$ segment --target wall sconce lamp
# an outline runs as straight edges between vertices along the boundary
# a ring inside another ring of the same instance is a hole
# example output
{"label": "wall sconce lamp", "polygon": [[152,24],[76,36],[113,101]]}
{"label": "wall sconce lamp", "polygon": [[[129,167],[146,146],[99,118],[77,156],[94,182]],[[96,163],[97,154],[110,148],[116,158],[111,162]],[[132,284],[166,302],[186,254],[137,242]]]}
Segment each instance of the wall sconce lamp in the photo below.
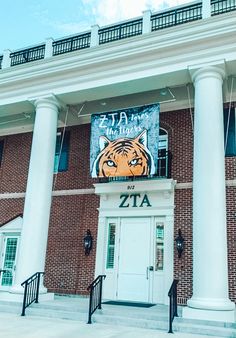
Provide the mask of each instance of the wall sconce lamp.
{"label": "wall sconce lamp", "polygon": [[83,240],[84,240],[84,245],[85,255],[87,256],[89,255],[92,248],[93,236],[92,238],[91,231],[88,229],[85,236]]}
{"label": "wall sconce lamp", "polygon": [[178,235],[175,240],[176,244],[176,246],[178,254],[178,258],[181,258],[182,253],[184,249],[184,239],[181,232],[181,229],[178,230]]}

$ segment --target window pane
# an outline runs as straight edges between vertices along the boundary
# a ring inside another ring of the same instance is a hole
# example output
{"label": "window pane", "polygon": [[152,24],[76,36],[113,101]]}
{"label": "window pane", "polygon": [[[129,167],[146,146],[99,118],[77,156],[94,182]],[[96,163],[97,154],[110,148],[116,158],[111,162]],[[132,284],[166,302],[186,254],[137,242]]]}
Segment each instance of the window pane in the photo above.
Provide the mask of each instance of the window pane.
{"label": "window pane", "polygon": [[[235,110],[233,107],[230,111],[227,109],[224,110],[224,128],[225,134],[224,132],[225,137],[226,147],[226,156],[235,156],[236,154],[236,125]],[[228,128],[228,135],[227,132],[227,126]]]}
{"label": "window pane", "polygon": [[59,133],[57,136],[56,147],[54,165],[54,173],[66,171],[68,170],[69,152],[70,133],[67,130],[64,135],[63,142],[61,145],[63,133]]}
{"label": "window pane", "polygon": [[5,254],[3,270],[8,270],[5,272],[3,272],[2,279],[2,286],[11,286],[12,284],[13,279],[13,275],[12,273],[14,265],[16,254],[17,242],[17,238],[9,238],[7,239],[6,250]]}
{"label": "window pane", "polygon": [[114,223],[109,223],[108,234],[108,240],[107,257],[106,269],[110,269],[114,268],[114,263],[115,245],[115,236],[116,224]]}
{"label": "window pane", "polygon": [[162,271],[164,267],[164,225],[162,224],[157,224],[156,227],[156,256],[155,267],[155,271]]}

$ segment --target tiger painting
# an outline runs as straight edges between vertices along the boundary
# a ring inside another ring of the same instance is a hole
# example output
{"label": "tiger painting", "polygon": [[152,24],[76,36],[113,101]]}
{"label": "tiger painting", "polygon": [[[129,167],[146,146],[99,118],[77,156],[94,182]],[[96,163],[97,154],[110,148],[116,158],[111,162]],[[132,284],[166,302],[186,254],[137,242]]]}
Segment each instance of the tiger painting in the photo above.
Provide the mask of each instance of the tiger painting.
{"label": "tiger painting", "polygon": [[95,160],[93,165],[92,176],[95,177],[107,177],[130,176],[140,176],[153,175],[155,172],[155,167],[153,158],[147,146],[147,130],[143,130],[136,138],[119,138],[111,142],[106,136],[100,136],[99,140],[100,152]]}

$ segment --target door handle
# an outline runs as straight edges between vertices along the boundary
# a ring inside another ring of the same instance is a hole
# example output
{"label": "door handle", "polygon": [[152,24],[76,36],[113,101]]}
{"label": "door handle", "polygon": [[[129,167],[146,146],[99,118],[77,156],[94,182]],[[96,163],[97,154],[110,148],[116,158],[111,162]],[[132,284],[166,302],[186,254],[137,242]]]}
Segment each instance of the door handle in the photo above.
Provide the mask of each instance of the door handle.
{"label": "door handle", "polygon": [[146,270],[146,278],[148,281],[149,277],[149,267],[147,267]]}
{"label": "door handle", "polygon": [[149,266],[149,271],[154,271],[154,267],[153,266]]}

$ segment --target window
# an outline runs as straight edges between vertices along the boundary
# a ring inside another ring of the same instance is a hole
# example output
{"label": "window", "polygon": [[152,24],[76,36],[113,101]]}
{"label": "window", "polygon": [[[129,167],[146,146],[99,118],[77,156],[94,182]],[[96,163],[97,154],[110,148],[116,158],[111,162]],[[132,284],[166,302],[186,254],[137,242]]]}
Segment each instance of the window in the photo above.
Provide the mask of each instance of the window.
{"label": "window", "polygon": [[115,236],[116,224],[114,223],[109,223],[108,230],[108,240],[107,255],[106,269],[110,269],[114,268],[114,263],[115,245]]}
{"label": "window", "polygon": [[[225,134],[226,150],[225,155],[228,156],[236,156],[236,109],[234,108],[232,108],[229,112],[229,109],[224,109],[224,132],[225,130],[224,136]],[[227,131],[227,125],[228,127],[228,134]]]}
{"label": "window", "polygon": [[164,225],[160,223],[156,225],[156,252],[155,267],[155,271],[162,271],[164,267]]}
{"label": "window", "polygon": [[168,135],[166,131],[164,129],[160,128],[159,133],[158,155],[157,177],[168,177]]}
{"label": "window", "polygon": [[5,270],[2,276],[1,286],[11,286],[13,281],[13,272],[16,256],[17,244],[18,238],[7,238],[6,241],[5,255],[4,259],[3,270]]}
{"label": "window", "polygon": [[164,149],[163,150],[167,151],[168,149],[168,135],[166,131],[162,128],[160,128],[159,131],[159,140],[158,149],[160,150]]}
{"label": "window", "polygon": [[[70,134],[67,130],[64,135],[64,139],[63,137],[63,133],[61,133],[61,132],[57,134],[56,147],[55,157],[54,166],[54,173],[67,171],[68,170],[69,150]],[[63,144],[62,142],[63,140]]]}

